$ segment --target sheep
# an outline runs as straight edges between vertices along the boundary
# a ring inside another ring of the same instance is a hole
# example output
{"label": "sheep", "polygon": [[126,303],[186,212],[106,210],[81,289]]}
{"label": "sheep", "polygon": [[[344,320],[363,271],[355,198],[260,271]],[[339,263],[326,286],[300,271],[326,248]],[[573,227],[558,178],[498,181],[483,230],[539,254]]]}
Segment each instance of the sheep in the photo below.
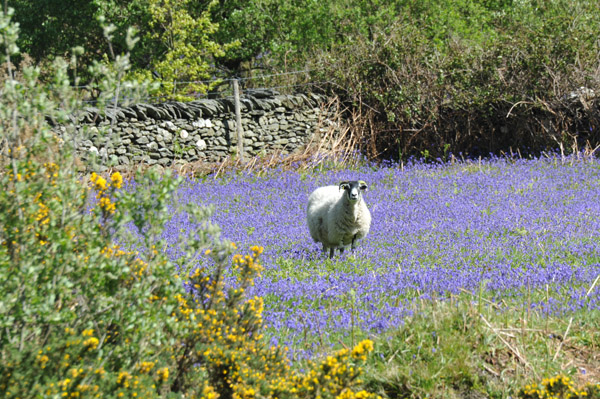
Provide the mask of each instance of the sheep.
{"label": "sheep", "polygon": [[307,222],[310,233],[315,242],[322,242],[324,254],[329,249],[329,258],[333,258],[335,249],[340,249],[340,254],[344,252],[346,246],[351,245],[351,250],[355,249],[357,240],[365,237],[369,232],[371,221],[371,215],[362,196],[362,192],[367,190],[367,184],[363,181],[345,181],[336,186],[326,186],[318,188],[312,192],[308,199],[307,212]]}

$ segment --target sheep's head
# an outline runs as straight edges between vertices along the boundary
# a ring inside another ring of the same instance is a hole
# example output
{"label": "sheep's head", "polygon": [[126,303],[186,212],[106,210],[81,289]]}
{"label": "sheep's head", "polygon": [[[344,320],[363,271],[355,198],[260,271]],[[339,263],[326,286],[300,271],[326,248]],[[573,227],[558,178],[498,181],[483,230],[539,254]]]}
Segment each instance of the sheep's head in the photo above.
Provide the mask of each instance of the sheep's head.
{"label": "sheep's head", "polygon": [[365,181],[360,180],[358,181],[349,181],[340,183],[339,188],[341,190],[345,190],[347,197],[350,202],[356,202],[360,200],[362,191],[366,191],[368,187]]}

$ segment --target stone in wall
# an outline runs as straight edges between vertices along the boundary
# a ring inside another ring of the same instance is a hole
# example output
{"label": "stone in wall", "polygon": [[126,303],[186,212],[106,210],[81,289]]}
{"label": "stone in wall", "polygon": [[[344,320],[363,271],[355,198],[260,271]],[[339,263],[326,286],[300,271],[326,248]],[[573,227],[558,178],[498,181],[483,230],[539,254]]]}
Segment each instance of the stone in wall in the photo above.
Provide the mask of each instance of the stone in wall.
{"label": "stone in wall", "polygon": [[[98,109],[92,107],[85,109],[78,119],[78,129],[87,131],[87,137],[78,146],[78,150],[83,159],[94,153],[101,157],[101,162],[117,168],[139,163],[169,165],[179,161],[186,162],[202,161],[221,162],[237,150],[237,137],[233,98],[205,99],[188,102],[168,102],[157,104],[137,104],[129,107],[114,109],[101,114]],[[319,123],[334,116],[334,110],[325,109],[328,98],[315,94],[282,95],[270,90],[248,90],[240,99],[241,104],[244,153],[245,157],[274,152],[291,153],[304,147],[319,128]]]}

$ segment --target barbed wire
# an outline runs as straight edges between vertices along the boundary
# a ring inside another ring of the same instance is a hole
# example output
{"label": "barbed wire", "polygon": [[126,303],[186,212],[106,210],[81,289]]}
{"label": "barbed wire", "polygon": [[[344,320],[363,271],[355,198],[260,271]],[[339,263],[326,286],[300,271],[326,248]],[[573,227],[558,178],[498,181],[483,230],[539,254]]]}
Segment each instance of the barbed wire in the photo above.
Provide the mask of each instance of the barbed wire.
{"label": "barbed wire", "polygon": [[[323,81],[316,81],[316,82],[294,83],[296,84],[280,85],[274,86],[256,87],[249,89],[242,89],[242,95],[245,90],[266,90],[277,91],[287,89],[292,89],[303,88],[311,86],[316,87],[325,85],[331,82]],[[144,96],[136,98],[128,97],[121,97],[119,103],[137,100],[147,102],[153,101],[160,102],[171,99],[170,96],[164,95],[158,96]],[[212,93],[203,93],[203,94],[193,96],[193,95],[188,96],[198,99],[208,98]],[[87,100],[83,100],[82,103],[87,104],[97,104],[100,99],[91,99]],[[225,94],[229,92],[225,91],[218,94],[225,95],[225,97],[233,95],[233,93]],[[115,100],[114,99],[105,100],[107,105]]]}
{"label": "barbed wire", "polygon": [[[192,84],[203,84],[207,85],[212,83],[221,82],[246,81],[261,80],[283,76],[287,76],[301,74],[310,74],[308,73],[319,71],[324,69],[324,66],[319,68],[290,71],[284,72],[267,74],[255,76],[245,77],[220,78],[205,80],[176,81],[171,82],[176,85],[182,84],[183,85]],[[85,89],[90,88],[90,85],[76,85],[72,88],[81,89]]]}

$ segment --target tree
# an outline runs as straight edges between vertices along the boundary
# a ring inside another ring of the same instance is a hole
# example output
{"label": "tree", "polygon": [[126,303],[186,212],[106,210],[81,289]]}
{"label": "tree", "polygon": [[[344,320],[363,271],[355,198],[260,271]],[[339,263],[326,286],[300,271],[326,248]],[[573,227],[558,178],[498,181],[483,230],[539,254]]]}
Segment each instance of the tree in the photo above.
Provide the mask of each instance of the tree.
{"label": "tree", "polygon": [[153,44],[150,67],[151,71],[146,70],[140,73],[144,76],[160,80],[161,84],[160,93],[175,98],[188,98],[198,93],[205,93],[219,83],[214,74],[214,58],[223,56],[227,50],[237,46],[237,42],[222,45],[212,40],[211,36],[217,31],[219,25],[212,22],[210,16],[210,8],[214,6],[216,2],[209,3],[206,9],[197,14],[193,14],[190,8],[191,0],[147,0],[150,16],[149,26],[151,30],[147,37]]}
{"label": "tree", "polygon": [[[114,53],[118,54],[127,50],[125,40],[127,29],[131,26],[141,30],[146,19],[145,0],[78,0],[76,4],[62,0],[14,0],[9,3],[15,10],[14,19],[20,25],[19,47],[37,62],[42,62],[46,60],[68,55],[73,47],[83,46],[86,52],[80,62],[87,65],[95,58],[110,51],[104,38],[101,26],[95,22],[100,16],[105,16],[108,21],[115,26],[114,39],[112,43]],[[138,46],[137,51],[134,55],[134,65],[138,65],[143,61],[139,55],[143,48]]]}
{"label": "tree", "polygon": [[[239,75],[245,63],[247,68],[258,58],[264,60],[267,53],[272,49],[272,45],[281,29],[282,22],[285,18],[280,11],[280,0],[220,0],[218,5],[210,9],[213,21],[219,24],[219,29],[212,36],[216,42],[222,43],[230,41],[234,38],[239,41],[240,45],[229,49],[221,56],[217,58],[218,65],[228,73],[234,75]],[[205,6],[196,2],[196,6],[206,7]]]}

